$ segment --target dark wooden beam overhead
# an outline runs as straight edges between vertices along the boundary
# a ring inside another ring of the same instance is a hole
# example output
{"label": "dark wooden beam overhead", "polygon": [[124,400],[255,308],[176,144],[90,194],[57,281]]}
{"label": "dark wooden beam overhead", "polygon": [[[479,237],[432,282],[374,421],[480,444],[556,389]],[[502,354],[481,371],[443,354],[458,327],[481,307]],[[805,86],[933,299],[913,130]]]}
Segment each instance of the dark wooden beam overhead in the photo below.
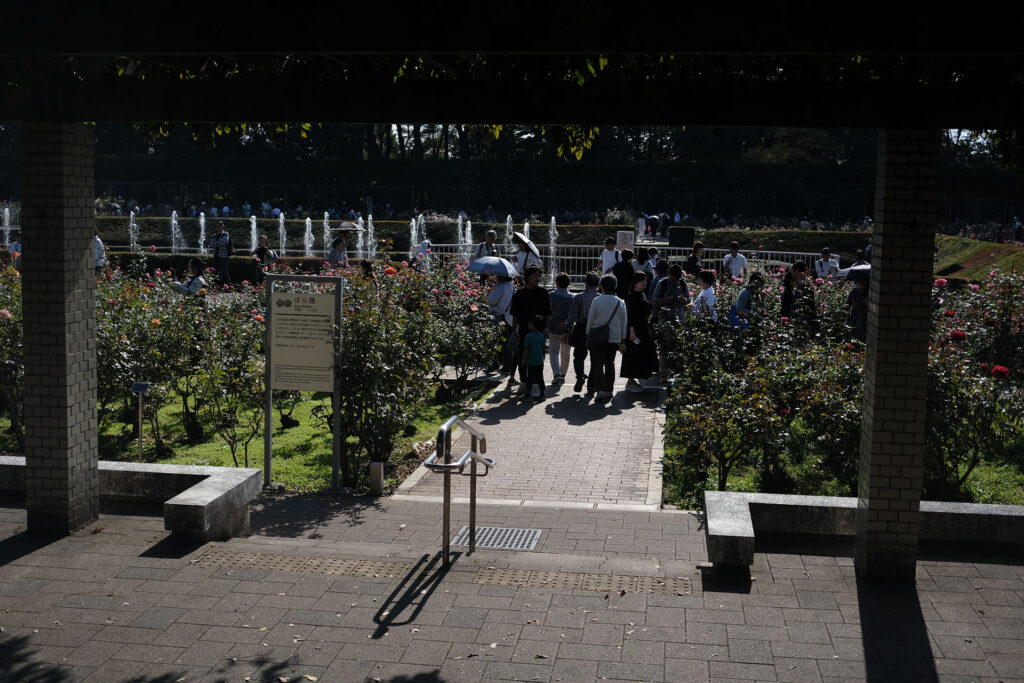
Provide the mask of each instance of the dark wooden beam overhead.
{"label": "dark wooden beam overhead", "polygon": [[978,86],[913,87],[881,83],[823,85],[815,82],[690,84],[638,83],[624,90],[616,86],[579,88],[574,84],[491,83],[454,81],[404,81],[383,85],[376,81],[303,82],[270,80],[169,81],[165,82],[118,80],[85,84],[45,81],[33,82],[17,101],[0,101],[0,120],[177,121],[293,121],[352,123],[393,122],[416,123],[492,123],[681,125],[896,126],[988,128],[1017,127],[1024,118],[1024,87],[1002,88],[997,94]]}
{"label": "dark wooden beam overhead", "polygon": [[0,55],[181,55],[455,53],[514,54],[557,54],[626,52],[694,54],[1021,54],[1019,26],[1010,9],[1014,3],[976,2],[958,9],[946,9],[934,4],[881,2],[836,3],[813,0],[762,2],[593,3],[576,0],[542,3],[519,1],[372,4],[350,2],[273,5],[155,0],[139,2],[15,0],[4,3],[5,28]]}

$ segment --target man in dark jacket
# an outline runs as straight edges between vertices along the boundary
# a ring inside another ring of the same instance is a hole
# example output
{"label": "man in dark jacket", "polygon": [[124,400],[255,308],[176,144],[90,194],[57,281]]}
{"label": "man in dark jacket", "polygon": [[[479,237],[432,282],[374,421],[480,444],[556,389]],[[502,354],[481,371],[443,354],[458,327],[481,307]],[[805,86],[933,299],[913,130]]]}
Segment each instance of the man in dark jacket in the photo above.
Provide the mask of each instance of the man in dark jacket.
{"label": "man in dark jacket", "polygon": [[616,295],[623,300],[625,299],[631,286],[635,269],[632,263],[634,253],[628,249],[624,249],[621,253],[622,259],[612,267],[612,274],[616,277],[617,283]]}

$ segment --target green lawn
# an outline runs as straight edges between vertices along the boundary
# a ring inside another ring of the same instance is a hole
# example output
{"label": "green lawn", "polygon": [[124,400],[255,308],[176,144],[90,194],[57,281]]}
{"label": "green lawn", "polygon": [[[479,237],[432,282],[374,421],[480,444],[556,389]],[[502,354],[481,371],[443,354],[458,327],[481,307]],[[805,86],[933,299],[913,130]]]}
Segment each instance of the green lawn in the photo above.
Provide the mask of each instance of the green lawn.
{"label": "green lawn", "polygon": [[[328,394],[305,393],[291,416],[299,421],[299,426],[282,430],[278,409],[274,409],[273,458],[273,478],[291,491],[304,492],[321,490],[329,486],[331,473],[331,434],[311,415],[315,406],[328,401]],[[475,404],[485,399],[493,390],[493,385],[473,384],[468,390],[444,400],[433,400],[424,405],[412,422],[415,432],[408,436],[400,436],[389,462],[386,485],[397,486],[423,459],[415,456],[412,444],[434,438],[440,425],[453,414],[466,415]],[[164,430],[165,446],[173,455],[157,460],[149,425],[144,430],[143,459],[147,462],[215,466],[235,466],[230,453],[223,440],[206,427],[204,440],[189,444],[180,425],[180,405],[173,404],[161,410],[160,417]],[[100,434],[100,458],[111,460],[138,461],[137,440],[132,437],[128,428],[120,423]],[[261,429],[249,445],[249,467],[263,468],[263,434]],[[15,440],[6,432],[10,422],[0,417],[0,452],[17,453]],[[239,465],[245,466],[243,453],[238,452]],[[365,474],[358,489],[367,485]],[[349,443],[354,446],[357,442],[350,438]]]}
{"label": "green lawn", "polygon": [[959,278],[967,280],[974,280],[987,278],[991,270],[998,269],[1008,272],[1014,270],[1019,272],[1024,271],[1024,249],[1008,244],[1001,244],[943,235],[938,235],[936,240],[935,273],[942,276]]}

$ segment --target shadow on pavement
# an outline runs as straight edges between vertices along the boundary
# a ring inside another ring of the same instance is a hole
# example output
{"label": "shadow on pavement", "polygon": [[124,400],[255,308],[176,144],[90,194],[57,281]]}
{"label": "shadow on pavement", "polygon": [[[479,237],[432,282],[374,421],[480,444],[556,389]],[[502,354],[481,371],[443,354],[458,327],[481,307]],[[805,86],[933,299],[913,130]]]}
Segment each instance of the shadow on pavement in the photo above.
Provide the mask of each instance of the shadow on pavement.
{"label": "shadow on pavement", "polygon": [[29,636],[19,636],[0,641],[0,681],[17,681],[21,683],[58,683],[64,681],[74,680],[76,677],[70,668],[41,662],[34,659]]}
{"label": "shadow on pavement", "polygon": [[343,496],[324,493],[304,495],[285,495],[263,494],[251,504],[250,527],[253,535],[319,538],[318,529],[339,518],[347,519],[351,525],[359,524],[366,512],[382,510],[379,499],[368,496]]}
{"label": "shadow on pavement", "polygon": [[[374,621],[378,626],[371,638],[378,639],[384,637],[392,626],[406,625],[413,622],[437,588],[447,572],[442,563],[442,551],[431,556],[425,554],[420,558],[383,602],[374,617]],[[451,559],[454,563],[461,554],[453,552]]]}
{"label": "shadow on pavement", "polygon": [[939,680],[926,626],[916,588],[912,586],[902,587],[881,587],[857,580],[857,593],[867,681],[891,681],[895,680],[932,681]]}
{"label": "shadow on pavement", "polygon": [[726,568],[698,567],[701,574],[701,587],[704,593],[726,593],[747,594],[751,593],[752,581],[749,569],[745,567]]}
{"label": "shadow on pavement", "polygon": [[171,536],[167,536],[150,547],[140,554],[140,557],[166,559],[180,559],[191,554],[203,546],[206,543],[183,540]]}
{"label": "shadow on pavement", "polygon": [[4,566],[41,549],[53,542],[59,540],[61,536],[49,536],[33,534],[27,531],[22,531],[0,541],[0,566]]}

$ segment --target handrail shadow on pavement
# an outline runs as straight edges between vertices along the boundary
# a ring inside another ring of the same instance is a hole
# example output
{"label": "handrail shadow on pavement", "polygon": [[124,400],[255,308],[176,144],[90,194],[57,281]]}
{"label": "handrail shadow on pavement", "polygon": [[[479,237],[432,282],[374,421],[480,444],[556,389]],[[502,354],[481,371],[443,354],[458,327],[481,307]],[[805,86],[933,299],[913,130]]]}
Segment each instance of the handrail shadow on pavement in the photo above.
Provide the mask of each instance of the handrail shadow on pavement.
{"label": "handrail shadow on pavement", "polygon": [[[422,610],[447,573],[442,562],[442,551],[431,556],[424,554],[406,574],[392,592],[382,603],[373,619],[378,626],[371,638],[378,639],[384,637],[392,626],[406,625],[413,622]],[[462,553],[452,552],[451,557],[453,565]],[[404,614],[411,607],[411,612]]]}

